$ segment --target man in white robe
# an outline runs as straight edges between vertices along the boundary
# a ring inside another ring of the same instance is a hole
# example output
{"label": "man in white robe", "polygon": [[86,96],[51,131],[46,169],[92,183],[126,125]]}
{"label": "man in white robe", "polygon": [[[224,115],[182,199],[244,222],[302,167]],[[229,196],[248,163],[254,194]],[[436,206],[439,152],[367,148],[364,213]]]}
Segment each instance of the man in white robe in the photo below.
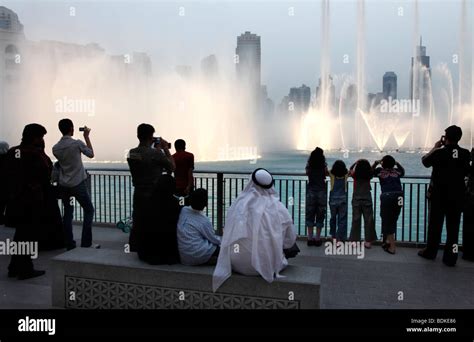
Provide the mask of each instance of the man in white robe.
{"label": "man in white robe", "polygon": [[293,247],[296,241],[296,236],[291,216],[286,208],[280,201],[273,186],[274,182],[272,175],[266,169],[258,169],[253,172],[248,184],[229,209],[224,230],[219,257],[213,277],[213,291],[217,290],[232,274],[232,270],[245,275],[260,275],[270,284],[288,264],[283,250]]}

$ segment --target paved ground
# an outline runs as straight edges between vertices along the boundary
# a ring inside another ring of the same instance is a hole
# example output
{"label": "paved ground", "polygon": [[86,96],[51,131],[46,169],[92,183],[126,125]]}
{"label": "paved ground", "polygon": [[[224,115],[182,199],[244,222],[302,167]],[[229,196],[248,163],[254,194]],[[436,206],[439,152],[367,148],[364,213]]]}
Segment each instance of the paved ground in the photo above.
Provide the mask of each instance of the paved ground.
{"label": "paved ground", "polygon": [[[296,258],[291,260],[292,264],[322,267],[321,308],[336,309],[361,308],[389,309],[396,308],[408,308],[426,309],[430,308],[449,309],[474,308],[474,263],[460,260],[455,268],[445,267],[441,261],[441,252],[436,261],[424,260],[416,255],[417,248],[399,248],[394,256],[386,253],[378,246],[366,251],[364,259],[358,259],[354,256],[325,256],[325,247],[308,247],[302,240],[299,244],[302,253]],[[0,308],[27,309],[51,308],[50,270],[50,258],[64,251],[42,252],[35,262],[36,269],[47,269],[46,275],[32,280],[21,281],[7,278],[7,268],[9,257],[0,255]],[[100,243],[103,248],[122,249],[129,236],[115,228],[94,228],[94,241]],[[0,225],[0,240],[13,237],[13,230]],[[80,236],[80,228],[75,227],[75,236]]]}

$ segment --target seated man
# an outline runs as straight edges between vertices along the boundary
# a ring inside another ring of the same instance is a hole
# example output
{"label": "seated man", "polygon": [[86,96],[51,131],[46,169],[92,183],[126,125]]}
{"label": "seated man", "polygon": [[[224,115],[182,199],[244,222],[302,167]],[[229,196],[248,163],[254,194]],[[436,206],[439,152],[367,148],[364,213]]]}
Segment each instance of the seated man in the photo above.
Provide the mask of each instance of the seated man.
{"label": "seated man", "polygon": [[220,250],[219,246],[221,241],[220,237],[216,235],[211,222],[201,211],[207,206],[208,198],[207,190],[200,188],[191,193],[190,198],[191,206],[184,207],[181,211],[177,227],[178,246],[181,262],[183,265],[189,265],[216,264],[218,254]]}
{"label": "seated man", "polygon": [[260,275],[270,284],[288,264],[285,254],[284,249],[298,249],[295,245],[296,237],[292,219],[287,209],[279,200],[273,186],[273,176],[266,169],[258,169],[253,172],[248,184],[229,209],[227,217],[218,261],[213,278],[213,290],[215,291],[231,276],[232,270],[245,275]]}

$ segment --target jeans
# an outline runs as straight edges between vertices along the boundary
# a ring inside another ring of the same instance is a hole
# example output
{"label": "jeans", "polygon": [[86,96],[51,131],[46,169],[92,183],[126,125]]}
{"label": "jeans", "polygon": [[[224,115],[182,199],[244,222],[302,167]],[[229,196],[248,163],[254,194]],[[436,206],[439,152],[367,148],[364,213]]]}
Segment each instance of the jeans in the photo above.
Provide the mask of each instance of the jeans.
{"label": "jeans", "polygon": [[81,247],[90,247],[92,244],[92,223],[94,215],[94,206],[93,206],[87,185],[87,181],[86,180],[76,186],[71,188],[64,188],[65,192],[65,196],[63,197],[64,213],[63,222],[66,244],[67,247],[74,247],[75,245],[72,228],[72,223],[74,207],[72,199],[74,197],[83,209],[83,225],[81,241]]}
{"label": "jeans", "polygon": [[348,210],[346,196],[342,197],[336,197],[330,198],[329,202],[331,215],[330,222],[330,235],[335,238],[344,242],[347,238],[347,212]]}
{"label": "jeans", "polygon": [[377,238],[374,221],[373,206],[371,198],[363,199],[353,199],[352,202],[353,215],[352,218],[352,225],[350,237],[351,241],[361,241],[361,230],[362,216],[364,220],[364,233],[366,242],[371,242],[376,240]]}
{"label": "jeans", "polygon": [[403,192],[387,192],[381,194],[380,199],[380,212],[382,227],[382,233],[384,237],[384,242],[387,235],[395,234],[397,227],[397,223],[401,210],[403,203]]}
{"label": "jeans", "polygon": [[307,189],[306,196],[306,226],[309,227],[323,228],[327,207],[327,193],[324,191],[318,191]]}

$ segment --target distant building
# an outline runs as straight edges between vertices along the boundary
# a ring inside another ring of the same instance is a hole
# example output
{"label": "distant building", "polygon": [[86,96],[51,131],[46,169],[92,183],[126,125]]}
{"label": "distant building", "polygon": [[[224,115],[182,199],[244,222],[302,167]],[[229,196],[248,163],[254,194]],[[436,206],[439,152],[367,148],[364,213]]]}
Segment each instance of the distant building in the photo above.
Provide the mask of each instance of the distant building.
{"label": "distant building", "polygon": [[335,91],[335,86],[333,83],[333,79],[331,75],[328,75],[326,85],[327,90],[326,94],[327,98],[326,99],[322,99],[323,93],[324,95],[323,88],[323,83],[321,77],[319,79],[318,85],[316,88],[316,95],[315,93],[316,102],[318,105],[322,105],[322,101],[327,101],[329,106],[331,107],[335,107],[336,102]]}
{"label": "distant building", "polygon": [[293,102],[294,110],[300,112],[307,112],[309,108],[311,100],[311,91],[310,87],[309,87],[304,84],[300,87],[296,87],[290,88],[289,97],[288,95],[289,102]]}
{"label": "distant building", "polygon": [[211,79],[216,77],[218,73],[218,66],[217,59],[215,55],[209,55],[201,60],[201,72],[203,76],[207,78],[211,78]]}
{"label": "distant building", "polygon": [[237,37],[237,43],[235,60],[236,66],[237,77],[241,84],[241,85],[250,90],[250,93],[255,95],[257,102],[261,87],[261,41],[259,36],[248,31]]}
{"label": "distant building", "polygon": [[179,65],[175,67],[175,69],[176,73],[184,79],[190,79],[192,76],[192,67],[187,65]]}
{"label": "distant building", "polygon": [[395,99],[397,98],[397,75],[393,72],[389,71],[384,74],[383,79],[383,98],[386,99],[390,98]]}
{"label": "distant building", "polygon": [[[430,62],[430,57],[426,53],[426,47],[422,45],[422,39],[420,36],[420,45],[416,47],[416,56],[411,58],[410,78],[409,91],[409,95],[411,100],[416,99],[421,99],[424,97],[426,97],[429,90],[429,80],[431,75]],[[421,92],[422,96],[419,96]]]}

